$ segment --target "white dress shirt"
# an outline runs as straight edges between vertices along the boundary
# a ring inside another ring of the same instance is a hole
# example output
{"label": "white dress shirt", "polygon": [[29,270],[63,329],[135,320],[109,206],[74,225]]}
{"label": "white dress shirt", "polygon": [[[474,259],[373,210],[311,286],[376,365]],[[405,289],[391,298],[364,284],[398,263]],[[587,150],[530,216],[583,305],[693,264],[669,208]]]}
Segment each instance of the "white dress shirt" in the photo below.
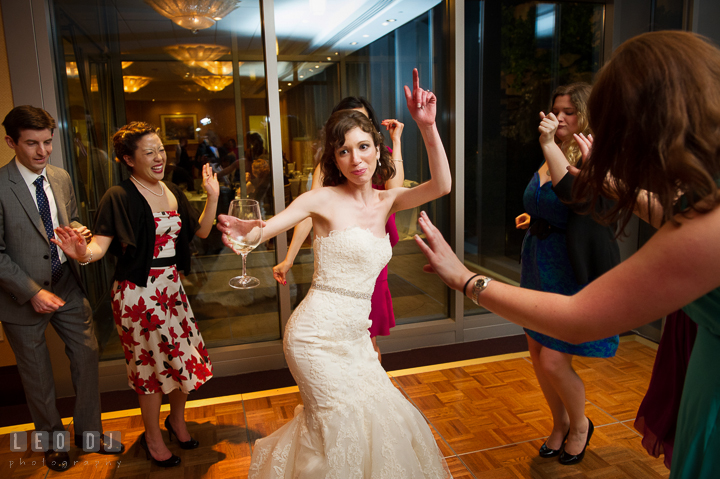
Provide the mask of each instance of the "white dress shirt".
{"label": "white dress shirt", "polygon": [[[52,220],[53,230],[59,227],[58,214],[58,210],[52,190],[46,174],[46,168],[42,171],[41,175],[39,175],[31,171],[16,159],[14,159],[21,175],[26,183],[31,194],[31,196],[39,212],[36,195],[36,187],[33,183],[37,178],[39,176],[44,176],[43,186],[44,191],[48,199]],[[57,249],[60,261],[62,263],[66,262],[67,259],[63,251],[58,247]]]}

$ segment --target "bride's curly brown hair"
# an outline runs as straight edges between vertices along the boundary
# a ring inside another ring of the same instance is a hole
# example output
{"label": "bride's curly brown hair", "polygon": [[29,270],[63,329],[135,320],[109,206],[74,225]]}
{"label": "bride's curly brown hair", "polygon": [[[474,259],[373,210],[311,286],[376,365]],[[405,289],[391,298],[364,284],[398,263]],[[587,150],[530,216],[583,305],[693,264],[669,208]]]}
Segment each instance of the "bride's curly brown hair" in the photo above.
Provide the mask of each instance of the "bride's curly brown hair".
{"label": "bride's curly brown hair", "polygon": [[664,31],[639,35],[620,46],[610,61],[599,73],[588,102],[590,122],[595,138],[591,156],[582,169],[575,184],[574,195],[576,202],[590,202],[590,211],[594,211],[608,174],[615,178],[617,202],[611,210],[593,214],[597,219],[608,222],[619,221],[621,232],[631,218],[641,189],[654,193],[663,207],[664,221],[673,221],[678,192],[684,194],[688,204],[683,213],[710,211],[720,203],[720,195],[716,181],[720,176],[720,51],[705,38],[688,32]]}
{"label": "bride's curly brown hair", "polygon": [[335,161],[335,151],[345,143],[345,134],[356,127],[372,136],[375,147],[379,148],[380,158],[372,178],[373,185],[381,185],[395,175],[395,169],[390,154],[384,145],[383,136],[375,129],[371,120],[362,113],[354,110],[340,110],[331,115],[324,128],[325,142],[321,164],[323,179],[323,186],[339,186],[347,181],[338,168]]}

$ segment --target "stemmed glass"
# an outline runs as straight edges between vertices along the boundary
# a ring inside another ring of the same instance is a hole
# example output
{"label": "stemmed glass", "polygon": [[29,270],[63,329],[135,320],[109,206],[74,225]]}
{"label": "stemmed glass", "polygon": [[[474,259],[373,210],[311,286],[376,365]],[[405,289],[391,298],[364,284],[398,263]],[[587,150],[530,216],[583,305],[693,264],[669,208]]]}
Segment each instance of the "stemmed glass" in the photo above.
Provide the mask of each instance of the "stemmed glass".
{"label": "stemmed glass", "polygon": [[240,252],[242,256],[242,261],[243,267],[241,276],[236,276],[229,281],[230,286],[237,289],[248,289],[256,287],[261,283],[257,278],[246,275],[246,259],[248,254],[259,245],[262,239],[262,218],[258,201],[249,199],[236,199],[231,202],[228,215],[239,219],[238,225],[232,229],[232,233],[228,237],[235,247],[235,250]]}

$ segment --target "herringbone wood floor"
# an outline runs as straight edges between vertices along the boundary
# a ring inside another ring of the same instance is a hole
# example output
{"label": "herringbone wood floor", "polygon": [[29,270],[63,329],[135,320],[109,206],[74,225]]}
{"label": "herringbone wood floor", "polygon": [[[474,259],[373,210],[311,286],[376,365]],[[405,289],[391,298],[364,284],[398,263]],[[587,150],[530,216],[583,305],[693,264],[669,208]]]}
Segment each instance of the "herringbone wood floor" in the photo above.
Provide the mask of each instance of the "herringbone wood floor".
{"label": "herringbone wood floor", "polygon": [[[538,458],[537,451],[551,427],[550,414],[536,380],[527,353],[389,373],[394,383],[425,415],[455,478],[635,478],[639,479],[669,477],[662,460],[648,456],[632,426],[635,413],[647,388],[655,355],[655,349],[631,338],[623,338],[617,356],[610,359],[575,358],[575,368],[586,384],[587,394],[586,412],[597,426],[584,461],[578,466],[561,466],[556,460]],[[120,430],[127,449],[123,455],[107,457],[71,449],[71,458],[78,463],[62,474],[50,471],[42,465],[43,453],[9,453],[9,434],[0,435],[0,478],[40,478],[57,476],[68,478],[246,478],[250,463],[251,446],[257,438],[266,436],[290,420],[301,399],[295,388],[263,392],[189,403],[186,415],[190,432],[203,445],[198,449],[184,452],[174,442],[169,448],[182,458],[182,467],[165,470],[151,464],[136,443],[143,429],[138,410],[106,414],[103,422],[105,431]]]}

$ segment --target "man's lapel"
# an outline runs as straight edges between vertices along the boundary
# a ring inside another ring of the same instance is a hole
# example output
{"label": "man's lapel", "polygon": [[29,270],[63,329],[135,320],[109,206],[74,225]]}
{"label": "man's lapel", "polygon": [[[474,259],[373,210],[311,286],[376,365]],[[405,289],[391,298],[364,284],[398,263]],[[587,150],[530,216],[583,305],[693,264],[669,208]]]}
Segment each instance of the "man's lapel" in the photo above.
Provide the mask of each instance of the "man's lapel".
{"label": "man's lapel", "polygon": [[48,164],[46,171],[47,177],[53,192],[57,208],[59,225],[66,226],[70,224],[67,214],[66,207],[66,199],[63,190],[61,187],[61,179],[54,169]]}
{"label": "man's lapel", "polygon": [[25,211],[30,220],[35,226],[40,234],[48,241],[44,226],[37,207],[23,178],[19,171],[14,158],[8,165],[8,178],[11,184],[10,187]]}

